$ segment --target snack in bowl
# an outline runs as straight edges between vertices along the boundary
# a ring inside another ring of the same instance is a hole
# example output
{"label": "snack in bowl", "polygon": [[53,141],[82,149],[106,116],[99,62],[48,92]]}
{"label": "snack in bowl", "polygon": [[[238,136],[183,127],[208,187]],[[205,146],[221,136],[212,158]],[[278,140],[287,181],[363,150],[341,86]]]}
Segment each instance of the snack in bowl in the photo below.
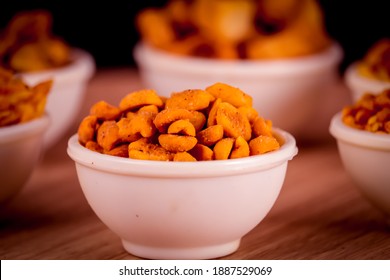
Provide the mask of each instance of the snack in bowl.
{"label": "snack in bowl", "polygon": [[[331,117],[344,102],[345,88],[339,77],[338,65],[343,55],[341,47],[327,35],[323,22],[322,12],[316,1],[254,1],[250,0],[238,1],[201,1],[172,1],[162,8],[148,8],[139,14],[137,24],[141,37],[133,52],[145,88],[153,88],[161,95],[167,97],[178,88],[202,88],[219,81],[239,88],[246,92],[252,93],[254,109],[273,120],[275,126],[285,129],[300,138],[321,139],[328,136],[328,124]],[[318,120],[315,124],[311,121],[314,117]],[[291,113],[291,108],[298,108]]]}
{"label": "snack in bowl", "polygon": [[0,127],[3,127],[27,122],[44,115],[47,97],[52,85],[52,80],[45,81],[32,87],[26,85],[22,79],[16,77],[12,72],[0,67]]}
{"label": "snack in bowl", "polygon": [[355,128],[377,133],[384,134],[390,134],[390,89],[386,89],[379,93],[375,94],[367,93],[360,98],[355,104],[348,106],[344,106],[342,113],[342,119],[344,123],[350,126]]}
{"label": "snack in bowl", "polygon": [[352,98],[354,102],[358,101],[365,93],[378,93],[386,89],[390,88],[390,69],[389,65],[390,49],[390,38],[382,38],[382,39],[374,43],[367,51],[363,58],[350,65],[345,72],[345,79],[346,83],[351,90]]}
{"label": "snack in bowl", "polygon": [[88,116],[83,119],[79,126],[78,133],[80,143],[89,149],[103,153],[136,159],[167,160],[179,161],[184,160],[196,161],[245,157],[265,153],[279,149],[281,145],[272,133],[272,122],[263,118],[252,106],[252,98],[239,89],[223,83],[215,83],[204,90],[198,89],[191,89],[174,93],[168,98],[162,98],[153,90],[142,90],[129,93],[122,99],[117,107],[102,101],[93,105]]}
{"label": "snack in bowl", "polygon": [[137,18],[137,27],[144,41],[154,47],[173,53],[181,55],[225,59],[269,59],[302,56],[314,53],[320,52],[330,46],[331,42],[323,26],[323,19],[322,12],[316,1],[310,0],[267,0],[263,1],[249,0],[218,0],[214,1],[198,0],[192,1],[177,0],[169,1],[165,7],[159,8],[148,8],[140,12]]}
{"label": "snack in bowl", "polygon": [[56,36],[51,32],[52,26],[52,17],[50,13],[44,10],[35,10],[37,11],[20,12],[12,18],[0,36],[0,65],[5,68],[10,69],[16,72],[28,72],[45,70],[63,66],[70,63],[70,48],[63,39]]}
{"label": "snack in bowl", "polygon": [[46,99],[53,81],[46,81],[30,87],[22,80],[11,72],[0,67],[0,205],[15,196],[26,183],[39,159],[42,148],[43,136],[49,125],[49,119],[45,112]]}
{"label": "snack in bowl", "polygon": [[48,148],[58,141],[72,124],[76,117],[81,105],[87,83],[94,71],[94,62],[92,57],[85,51],[71,47],[61,38],[52,34],[52,25],[53,19],[50,13],[44,10],[34,10],[30,11],[25,11],[14,15],[5,28],[0,31],[0,65],[4,68],[12,71],[22,78],[24,82],[31,86],[47,80],[52,80],[53,82],[50,95],[48,96],[46,108],[51,118],[51,125],[45,134],[44,147]]}
{"label": "snack in bowl", "polygon": [[156,91],[147,89],[130,93],[123,97],[118,106],[99,101],[91,107],[90,114],[81,121],[78,131],[68,141],[68,154],[75,162],[79,182],[88,202],[99,218],[120,237],[125,250],[138,257],[156,259],[205,259],[216,258],[235,252],[239,247],[241,239],[265,217],[275,203],[285,178],[288,161],[296,155],[297,149],[294,137],[285,131],[273,127],[270,121],[264,120],[251,105],[251,97],[239,89],[226,84],[216,83],[204,89],[189,89],[172,93],[169,98],[160,97]]}
{"label": "snack in bowl", "polygon": [[387,218],[390,222],[390,175],[389,171],[390,161],[390,88],[379,92],[371,93],[367,93],[356,102],[351,105],[344,107],[342,111],[336,114],[332,119],[330,126],[330,133],[336,138],[339,152],[345,169],[353,181],[363,194],[370,202],[387,215]]}

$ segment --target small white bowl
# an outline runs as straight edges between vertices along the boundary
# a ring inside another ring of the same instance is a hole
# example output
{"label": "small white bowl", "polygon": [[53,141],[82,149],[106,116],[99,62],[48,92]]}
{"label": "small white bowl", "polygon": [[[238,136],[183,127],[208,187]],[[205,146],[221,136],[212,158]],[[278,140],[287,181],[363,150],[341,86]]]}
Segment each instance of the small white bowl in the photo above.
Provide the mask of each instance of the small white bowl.
{"label": "small white bowl", "polygon": [[356,185],[369,200],[386,214],[390,221],[390,135],[382,134],[377,134],[370,132],[353,128],[346,125],[342,122],[341,111],[332,118],[330,126],[330,133],[336,138],[341,159],[346,170]]}
{"label": "small white bowl", "polygon": [[386,89],[390,88],[390,82],[383,81],[370,78],[362,76],[358,73],[357,66],[358,62],[357,62],[350,65],[345,72],[344,77],[345,82],[351,92],[351,97],[353,102],[357,102],[365,93],[373,93],[371,94],[379,93]]}
{"label": "small white bowl", "polygon": [[14,197],[22,188],[28,180],[40,158],[44,134],[47,130],[50,122],[48,116],[44,115],[43,117],[24,123],[0,128],[0,204],[2,204]]}
{"label": "small white bowl", "polygon": [[[341,47],[335,43],[328,49],[321,53],[303,57],[287,59],[261,60],[223,60],[180,56],[159,50],[141,42],[134,48],[134,57],[139,68],[145,87],[155,89],[161,96],[168,96],[178,88],[204,88],[217,82],[222,82],[239,88],[253,97],[253,106],[264,117],[272,120],[276,127],[282,128],[296,136],[308,130],[307,121],[318,117],[318,108],[323,106],[325,97],[333,99],[333,105],[338,96],[330,96],[329,92],[334,92],[330,88],[339,82],[338,66],[343,54]],[[328,118],[323,132],[327,133],[327,127],[330,119],[336,110]]]}
{"label": "small white bowl", "polygon": [[136,256],[152,259],[207,259],[220,257],[232,253],[238,249],[241,238],[262,221],[276,201],[284,181],[288,162],[297,154],[296,140],[286,132],[276,129],[276,134],[285,141],[279,150],[262,155],[236,159],[195,162],[176,162],[137,160],[106,155],[91,151],[79,144],[77,135],[72,136],[68,143],[68,154],[74,160],[80,184],[88,202],[99,218],[114,232],[120,237],[125,250]]}
{"label": "small white bowl", "polygon": [[95,65],[93,57],[85,51],[80,49],[72,49],[71,54],[71,62],[69,65],[51,70],[27,73],[20,74],[26,84],[33,85],[52,78],[54,82],[47,99],[46,110],[50,116],[51,120],[51,125],[44,137],[44,145],[45,149],[49,148],[61,139],[77,118],[83,103],[87,85],[95,70]]}

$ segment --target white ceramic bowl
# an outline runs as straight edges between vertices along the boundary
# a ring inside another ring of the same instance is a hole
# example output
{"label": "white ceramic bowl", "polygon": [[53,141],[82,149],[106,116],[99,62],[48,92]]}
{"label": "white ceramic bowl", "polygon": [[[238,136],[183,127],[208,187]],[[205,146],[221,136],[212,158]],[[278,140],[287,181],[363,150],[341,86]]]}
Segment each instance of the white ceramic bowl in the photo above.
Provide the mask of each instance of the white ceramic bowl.
{"label": "white ceramic bowl", "polygon": [[51,125],[44,137],[44,146],[46,149],[54,145],[63,136],[76,120],[79,112],[83,103],[87,85],[95,70],[95,65],[93,57],[88,53],[80,49],[72,49],[71,54],[72,63],[66,66],[57,69],[35,72],[21,74],[24,82],[30,85],[34,85],[38,83],[49,79],[53,79],[54,83],[47,100],[46,109],[51,119]]}
{"label": "white ceramic bowl", "polygon": [[[342,50],[339,45],[335,43],[324,52],[305,57],[275,60],[246,60],[226,61],[215,59],[206,59],[180,56],[159,50],[143,43],[139,43],[134,50],[134,57],[139,68],[145,87],[155,89],[161,96],[168,96],[178,88],[204,88],[216,82],[223,82],[239,88],[253,97],[253,106],[264,117],[272,120],[276,126],[290,132],[297,137],[300,133],[308,131],[308,121],[318,117],[318,109],[325,103],[324,98],[334,99],[332,104],[336,103],[338,96],[329,95],[335,90],[329,89],[339,82],[338,66],[343,56]],[[327,134],[330,117],[337,111],[339,107],[329,115],[323,130]]]}
{"label": "white ceramic bowl", "polygon": [[341,159],[346,170],[356,185],[361,191],[371,202],[388,215],[390,222],[390,135],[382,134],[377,134],[370,132],[349,127],[342,122],[341,113],[337,113],[332,119],[330,126],[330,133],[336,138]]}
{"label": "white ceramic bowl", "polygon": [[49,126],[49,117],[45,114],[43,117],[21,124],[17,124],[10,126],[0,128],[0,204],[2,204],[14,197],[22,188],[28,180],[40,158],[44,134]]}
{"label": "white ceramic bowl", "polygon": [[363,76],[358,73],[357,68],[357,63],[352,63],[346,70],[344,75],[344,79],[346,84],[351,92],[352,101],[355,102],[359,100],[365,93],[373,93],[371,94],[379,93],[386,89],[390,88],[390,82],[387,82],[368,78]]}
{"label": "white ceramic bowl", "polygon": [[176,162],[137,160],[100,154],[89,150],[79,144],[76,134],[68,141],[68,154],[75,162],[80,185],[90,205],[100,219],[121,238],[124,248],[130,253],[140,257],[154,259],[205,259],[221,257],[238,250],[241,238],[262,221],[276,201],[284,181],[288,162],[297,154],[295,139],[284,131],[276,130],[277,134],[286,141],[279,150],[262,155],[239,159],[197,162]]}

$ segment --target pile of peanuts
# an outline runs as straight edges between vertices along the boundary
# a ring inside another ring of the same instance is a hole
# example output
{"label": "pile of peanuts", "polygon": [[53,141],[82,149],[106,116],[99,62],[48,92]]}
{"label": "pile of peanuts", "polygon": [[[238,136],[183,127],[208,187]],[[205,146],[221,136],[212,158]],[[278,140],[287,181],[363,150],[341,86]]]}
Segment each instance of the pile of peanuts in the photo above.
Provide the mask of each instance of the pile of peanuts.
{"label": "pile of peanuts", "polygon": [[156,48],[180,55],[224,59],[268,59],[296,57],[317,53],[322,51],[330,46],[331,40],[326,31],[321,7],[316,0],[190,0],[170,0],[164,7],[156,8],[146,8],[139,13],[136,20],[136,25],[143,41]]}
{"label": "pile of peanuts", "polygon": [[52,23],[53,19],[51,14],[47,11],[43,10],[32,10],[17,13],[8,23],[4,30],[0,30],[0,64],[3,68],[10,69],[16,72],[27,72],[38,71],[60,67],[66,65],[70,62],[70,47],[63,39],[56,36],[52,33]]}
{"label": "pile of peanuts", "polygon": [[375,43],[367,52],[363,59],[357,64],[357,68],[360,75],[373,79],[389,82],[390,80],[390,38],[383,38]]}
{"label": "pile of peanuts", "polygon": [[48,94],[49,94],[53,81],[50,80],[39,83],[33,86],[29,86],[12,72],[1,67],[0,68],[0,127],[8,126],[27,122],[40,117],[44,114]]}
{"label": "pile of peanuts", "polygon": [[343,122],[348,125],[352,127],[376,133],[386,134],[390,134],[390,89],[386,89],[378,94],[367,93],[363,95],[361,99],[353,105],[344,107],[342,113]]}
{"label": "pile of peanuts", "polygon": [[155,90],[145,89],[129,93],[120,100],[119,106],[114,106],[104,101],[97,102],[90,109],[90,114],[81,121],[78,130],[78,138],[80,143],[90,150],[109,155],[135,159],[169,161],[193,161],[222,160],[239,158],[262,154],[279,149],[282,143],[273,135],[272,122],[261,117],[252,106],[252,97],[239,89],[223,83],[216,83],[204,89],[190,89],[179,92],[172,93],[169,98],[159,96]]}

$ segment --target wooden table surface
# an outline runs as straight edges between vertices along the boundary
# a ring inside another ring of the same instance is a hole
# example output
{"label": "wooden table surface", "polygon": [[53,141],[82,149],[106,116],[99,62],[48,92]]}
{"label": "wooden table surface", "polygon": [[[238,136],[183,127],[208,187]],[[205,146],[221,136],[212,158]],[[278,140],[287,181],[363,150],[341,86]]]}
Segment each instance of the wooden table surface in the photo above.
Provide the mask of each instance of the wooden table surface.
{"label": "wooden table surface", "polygon": [[[289,164],[285,182],[279,197],[270,212],[260,224],[243,238],[240,248],[234,253],[222,259],[310,259],[376,259],[390,259],[390,228],[381,213],[369,204],[359,192],[343,169],[335,142],[330,137],[325,142],[298,144],[299,153]],[[97,218],[84,197],[77,179],[74,163],[66,153],[67,140],[77,129],[76,122],[59,143],[47,151],[24,188],[14,200],[0,208],[0,259],[74,259],[78,260],[85,259],[138,259],[124,250],[118,237],[113,233]],[[102,99],[115,104],[127,93],[142,87],[136,69],[105,69],[98,71],[88,87],[86,99],[77,121],[84,117],[93,103]]]}

